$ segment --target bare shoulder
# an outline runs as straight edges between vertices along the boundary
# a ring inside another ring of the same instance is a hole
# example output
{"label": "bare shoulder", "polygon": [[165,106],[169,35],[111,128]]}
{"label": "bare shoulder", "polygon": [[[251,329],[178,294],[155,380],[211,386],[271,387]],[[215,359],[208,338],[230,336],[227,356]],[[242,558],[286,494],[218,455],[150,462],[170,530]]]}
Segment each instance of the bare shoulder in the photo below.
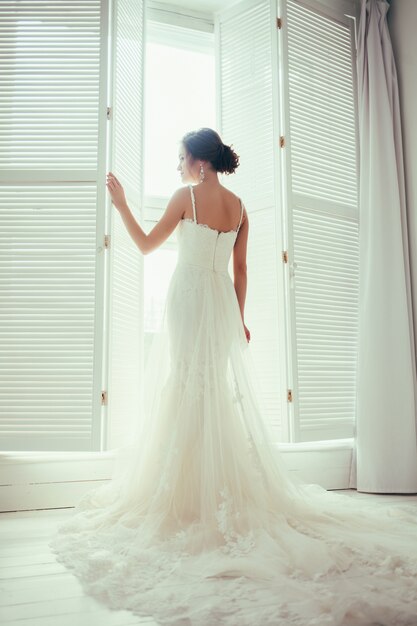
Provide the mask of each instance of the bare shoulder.
{"label": "bare shoulder", "polygon": [[190,196],[190,191],[188,186],[183,186],[176,189],[171,196],[170,201],[176,203],[184,201],[184,200]]}
{"label": "bare shoulder", "polygon": [[239,202],[241,200],[240,196],[239,196],[229,189],[225,187],[222,184],[222,189],[225,195],[225,198],[229,199],[233,201]]}
{"label": "bare shoulder", "polygon": [[246,209],[243,200],[233,192],[225,187],[223,187],[225,193],[225,197],[229,199],[233,202],[233,201],[238,202],[242,202],[243,207],[242,222],[242,226],[244,222],[248,222],[248,217]]}
{"label": "bare shoulder", "polygon": [[222,185],[221,186],[222,192],[224,193],[225,197],[225,198],[233,200],[234,198],[237,202],[239,200],[239,196],[238,196],[233,192],[229,189]]}
{"label": "bare shoulder", "polygon": [[188,187],[180,187],[175,190],[171,196],[168,203],[167,208],[167,214],[176,216],[178,220],[184,215],[185,208],[190,201],[190,191]]}

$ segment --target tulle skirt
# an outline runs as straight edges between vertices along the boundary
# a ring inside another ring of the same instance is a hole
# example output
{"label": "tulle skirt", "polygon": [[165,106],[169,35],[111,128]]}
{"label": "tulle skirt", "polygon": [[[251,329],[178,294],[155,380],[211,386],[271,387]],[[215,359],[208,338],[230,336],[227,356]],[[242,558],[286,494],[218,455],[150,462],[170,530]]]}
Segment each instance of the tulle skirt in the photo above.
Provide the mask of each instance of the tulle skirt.
{"label": "tulle skirt", "polygon": [[49,544],[59,559],[79,577],[86,591],[114,608],[130,609],[140,616],[151,615],[160,623],[197,626],[312,625],[417,625],[417,511],[412,507],[375,507],[342,495],[328,492],[317,485],[302,484],[289,474],[264,420],[258,382],[244,330],[231,275],[179,262],[170,282],[160,331],[155,335],[147,361],[144,385],[145,401],[130,445],[118,450],[112,479],[108,484],[91,490],[79,501],[71,518],[61,525]]}

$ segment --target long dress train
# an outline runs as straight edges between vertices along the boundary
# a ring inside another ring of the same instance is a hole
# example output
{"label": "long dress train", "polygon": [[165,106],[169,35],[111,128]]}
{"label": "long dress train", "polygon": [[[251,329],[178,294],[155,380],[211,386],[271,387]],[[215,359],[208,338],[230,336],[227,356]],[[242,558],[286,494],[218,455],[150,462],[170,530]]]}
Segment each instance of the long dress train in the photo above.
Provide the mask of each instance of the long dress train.
{"label": "long dress train", "polygon": [[190,185],[194,218],[181,220],[177,228],[178,260],[169,285],[161,328],[154,339],[146,367],[145,406],[131,445],[118,451],[113,480],[81,497],[71,518],[61,525],[49,544],[59,559],[79,577],[86,591],[114,608],[130,609],[139,615],[152,615],[160,624],[248,626],[364,625],[417,626],[417,511],[411,507],[377,507],[295,480],[286,469],[263,418],[254,369],[228,264],[242,220],[243,203],[238,228],[223,233],[197,221],[194,193]]}

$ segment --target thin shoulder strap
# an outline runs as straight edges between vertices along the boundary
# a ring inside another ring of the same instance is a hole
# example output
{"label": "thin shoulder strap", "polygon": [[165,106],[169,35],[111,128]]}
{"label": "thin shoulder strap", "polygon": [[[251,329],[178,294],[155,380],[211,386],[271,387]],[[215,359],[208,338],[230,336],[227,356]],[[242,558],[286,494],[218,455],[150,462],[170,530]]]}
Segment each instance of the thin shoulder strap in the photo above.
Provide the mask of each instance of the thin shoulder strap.
{"label": "thin shoulder strap", "polygon": [[189,186],[191,194],[193,210],[194,220],[197,224],[196,210],[195,205],[195,199],[194,195],[193,186],[190,184]]}
{"label": "thin shoulder strap", "polygon": [[241,206],[241,211],[239,224],[237,230],[238,231],[239,231],[241,224],[243,215],[243,211],[244,207],[242,200],[239,198]]}

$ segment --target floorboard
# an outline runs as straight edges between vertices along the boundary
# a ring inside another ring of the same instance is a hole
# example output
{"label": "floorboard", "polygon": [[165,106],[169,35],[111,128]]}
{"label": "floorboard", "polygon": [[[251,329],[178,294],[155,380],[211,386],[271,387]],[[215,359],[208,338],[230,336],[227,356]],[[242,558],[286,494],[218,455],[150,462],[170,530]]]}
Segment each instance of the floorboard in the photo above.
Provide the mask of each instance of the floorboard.
{"label": "floorboard", "polygon": [[[56,561],[55,556],[48,547],[48,542],[56,527],[73,513],[71,508],[0,513],[0,623],[5,626],[159,626],[152,618],[140,618],[127,611],[113,611],[105,607],[93,598],[85,595],[79,582],[65,567]],[[338,492],[354,498],[365,499],[379,506],[411,505],[417,509],[417,495],[388,495],[359,493],[354,490],[338,490]]]}

